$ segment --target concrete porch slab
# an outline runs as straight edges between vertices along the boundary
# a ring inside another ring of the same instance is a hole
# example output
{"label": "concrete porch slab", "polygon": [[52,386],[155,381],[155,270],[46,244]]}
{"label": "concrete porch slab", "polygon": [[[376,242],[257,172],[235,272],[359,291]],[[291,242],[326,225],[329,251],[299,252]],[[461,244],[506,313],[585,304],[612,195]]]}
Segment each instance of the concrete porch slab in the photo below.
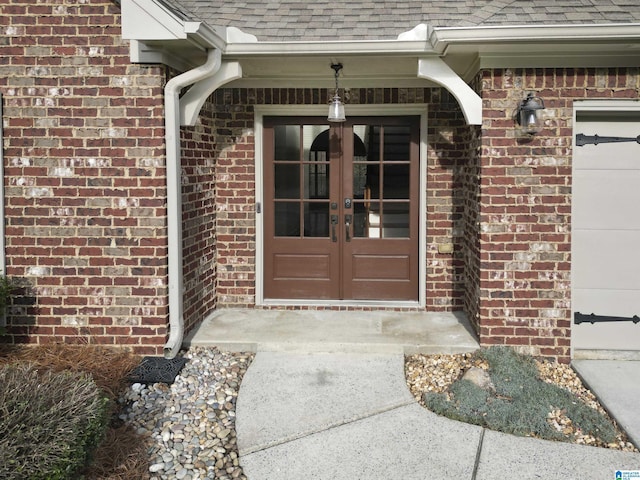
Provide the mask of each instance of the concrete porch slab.
{"label": "concrete porch slab", "polygon": [[399,353],[408,354],[459,353],[473,351],[480,347],[471,326],[462,312],[414,312],[368,311],[361,312],[345,311],[229,309],[217,311],[205,320],[184,339],[185,346],[216,346],[227,351],[265,351],[350,353]]}

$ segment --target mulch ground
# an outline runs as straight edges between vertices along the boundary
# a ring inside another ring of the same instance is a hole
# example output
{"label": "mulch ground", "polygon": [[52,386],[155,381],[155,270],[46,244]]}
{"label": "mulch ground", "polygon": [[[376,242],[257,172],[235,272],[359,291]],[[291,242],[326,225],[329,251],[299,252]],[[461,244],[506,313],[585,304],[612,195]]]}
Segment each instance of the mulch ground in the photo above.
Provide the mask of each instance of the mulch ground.
{"label": "mulch ground", "polygon": [[24,346],[0,345],[0,365],[21,361],[34,363],[40,368],[46,368],[55,371],[69,370],[91,374],[96,383],[112,401],[113,409],[112,421],[104,441],[94,454],[94,460],[84,473],[85,478],[99,480],[141,480],[149,478],[149,467],[146,451],[146,442],[129,427],[123,424],[118,418],[119,413],[117,399],[127,386],[126,376],[140,363],[141,358],[122,350],[96,346],[55,345],[41,346]]}

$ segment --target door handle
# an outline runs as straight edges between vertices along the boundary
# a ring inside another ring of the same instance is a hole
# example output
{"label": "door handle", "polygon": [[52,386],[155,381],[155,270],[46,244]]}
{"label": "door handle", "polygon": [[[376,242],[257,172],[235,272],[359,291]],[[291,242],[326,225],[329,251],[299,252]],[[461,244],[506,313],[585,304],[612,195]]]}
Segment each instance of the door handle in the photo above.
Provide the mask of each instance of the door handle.
{"label": "door handle", "polygon": [[345,229],[346,235],[345,239],[347,243],[351,241],[351,234],[350,229],[352,221],[352,215],[348,214],[349,215],[345,215]]}
{"label": "door handle", "polygon": [[336,230],[338,223],[338,215],[331,215],[331,222],[332,240],[333,242],[337,242],[337,234]]}

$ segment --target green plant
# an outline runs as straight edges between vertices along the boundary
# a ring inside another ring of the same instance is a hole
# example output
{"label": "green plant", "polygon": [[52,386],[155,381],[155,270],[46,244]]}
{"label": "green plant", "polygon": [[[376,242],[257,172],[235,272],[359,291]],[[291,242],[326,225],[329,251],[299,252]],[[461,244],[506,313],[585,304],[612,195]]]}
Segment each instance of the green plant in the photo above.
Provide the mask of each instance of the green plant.
{"label": "green plant", "polygon": [[60,480],[78,478],[77,473],[88,461],[92,452],[102,439],[109,420],[109,400],[102,394],[89,375],[67,371],[55,373],[49,370],[39,371],[34,365],[27,363],[15,363],[0,367],[0,479]]}
{"label": "green plant", "polygon": [[489,374],[495,389],[491,391],[485,390],[466,380],[460,379],[453,383],[447,393],[429,393],[424,395],[423,399],[427,407],[439,414],[453,419],[483,426],[495,430],[518,435],[527,436],[533,435],[543,438],[555,440],[568,440],[565,436],[554,428],[547,420],[548,414],[553,410],[563,410],[572,423],[583,431],[608,443],[615,440],[615,431],[611,424],[602,414],[586,405],[578,398],[568,391],[539,379],[536,365],[532,357],[520,354],[508,347],[497,346],[486,349],[481,349],[475,354],[489,364]]}
{"label": "green plant", "polygon": [[6,310],[11,301],[11,297],[15,292],[18,287],[15,281],[9,277],[5,275],[0,275],[0,336],[8,334],[7,329],[4,323],[4,319],[6,312]]}
{"label": "green plant", "polygon": [[17,286],[15,281],[9,277],[2,275],[0,278],[0,314],[4,314],[8,305],[9,305],[11,296],[16,290]]}

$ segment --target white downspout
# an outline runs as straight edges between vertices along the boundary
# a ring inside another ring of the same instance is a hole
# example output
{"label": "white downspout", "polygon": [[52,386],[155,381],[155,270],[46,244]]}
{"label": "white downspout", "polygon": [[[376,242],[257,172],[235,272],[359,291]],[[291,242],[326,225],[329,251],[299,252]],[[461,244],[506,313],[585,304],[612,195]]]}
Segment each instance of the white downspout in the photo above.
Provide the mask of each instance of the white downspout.
{"label": "white downspout", "polygon": [[181,158],[180,131],[180,92],[185,87],[212,75],[221,67],[221,53],[219,49],[209,49],[207,60],[204,64],[177,76],[168,81],[165,87],[165,130],[167,186],[167,223],[168,245],[169,321],[170,332],[168,340],[164,347],[164,357],[171,359],[177,355],[181,347],[184,334],[183,301],[182,234]]}

